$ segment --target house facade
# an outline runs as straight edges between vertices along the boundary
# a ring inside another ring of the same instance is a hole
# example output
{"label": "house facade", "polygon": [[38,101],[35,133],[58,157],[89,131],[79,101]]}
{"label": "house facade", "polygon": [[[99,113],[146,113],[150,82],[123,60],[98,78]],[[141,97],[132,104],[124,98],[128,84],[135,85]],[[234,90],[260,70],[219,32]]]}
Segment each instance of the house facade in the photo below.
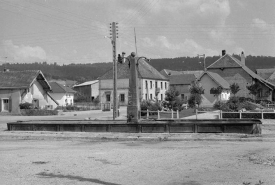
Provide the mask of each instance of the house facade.
{"label": "house facade", "polygon": [[99,93],[99,80],[95,80],[93,81],[89,81],[76,85],[74,85],[73,89],[79,93],[80,95],[84,96],[84,98],[88,101],[93,101],[94,99],[98,97]]}
{"label": "house facade", "polygon": [[[169,85],[169,79],[166,78],[144,60],[140,58],[138,68],[138,80],[139,86],[140,92],[139,90],[141,100],[165,100],[165,93],[167,89],[168,91]],[[128,63],[124,63],[122,64],[118,63],[117,70],[117,89],[118,99],[119,105],[128,105],[128,98],[129,82],[130,72]],[[113,70],[111,69],[104,74],[104,75],[99,78],[99,97],[101,103],[113,103]]]}
{"label": "house facade", "polygon": [[225,50],[223,50],[221,58],[214,62],[214,63],[207,67],[207,71],[209,72],[216,73],[230,84],[236,83],[240,86],[240,90],[236,95],[236,96],[245,97],[249,97],[254,98],[253,96],[249,94],[249,91],[246,87],[256,83],[260,84],[262,88],[262,91],[257,95],[256,99],[266,100],[270,100],[274,99],[274,90],[275,86],[271,83],[264,79],[260,76],[248,68],[245,64],[245,57],[243,52],[241,55],[241,60],[239,60],[232,56],[228,54],[227,55]]}
{"label": "house facade", "polygon": [[0,112],[8,112],[12,113],[19,114],[20,112],[19,104],[27,102],[33,104],[37,108],[50,108],[54,104],[58,103],[53,99],[49,93],[52,89],[41,71],[1,71],[0,74]]}
{"label": "house facade", "polygon": [[188,99],[190,95],[189,89],[191,84],[196,80],[196,76],[193,74],[182,74],[178,75],[174,75],[168,76],[168,77],[170,81],[170,88],[174,88],[176,90],[181,94],[179,95],[182,100],[188,100]]}
{"label": "house facade", "polygon": [[49,93],[54,100],[59,104],[57,105],[58,104],[53,104],[52,108],[56,108],[59,105],[59,106],[63,106],[74,105],[74,94],[77,92],[70,88],[60,84],[56,82],[50,82],[51,90]]}
{"label": "house facade", "polygon": [[[201,105],[206,106],[213,106],[214,103],[218,101],[226,101],[229,99],[230,95],[230,87],[229,83],[216,73],[211,73],[213,72],[206,71],[198,78],[198,82],[202,85],[202,87],[204,90],[204,94],[202,94],[202,101]],[[222,88],[222,91],[220,95],[216,96],[215,92],[213,92],[213,88],[217,88],[220,87]]]}

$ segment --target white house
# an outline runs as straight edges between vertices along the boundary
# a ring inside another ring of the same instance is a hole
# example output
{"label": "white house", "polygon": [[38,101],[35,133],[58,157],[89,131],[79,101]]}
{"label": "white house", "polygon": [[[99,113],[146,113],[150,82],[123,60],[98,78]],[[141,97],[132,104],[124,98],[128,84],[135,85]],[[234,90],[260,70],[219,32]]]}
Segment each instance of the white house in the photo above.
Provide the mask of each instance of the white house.
{"label": "white house", "polygon": [[[74,104],[74,97],[75,91],[68,87],[62,85],[56,82],[50,82],[50,85],[52,89],[50,93],[50,94],[53,98],[57,102],[59,106],[63,106],[72,105]],[[54,107],[52,108],[54,108],[58,105],[54,105]]]}
{"label": "white house", "polygon": [[[146,100],[154,100],[156,99],[161,100],[165,100],[165,93],[167,89],[168,91],[169,85],[169,80],[161,74],[153,67],[147,63],[144,59],[140,59],[138,65],[138,74],[140,91],[140,95],[141,99]],[[129,82],[130,72],[128,62],[122,64],[118,63],[117,71],[117,90],[119,105],[128,105],[128,96]],[[108,70],[103,76],[99,77],[99,95],[101,103],[113,103],[113,69]]]}
{"label": "white house", "polygon": [[37,108],[49,108],[53,105],[57,106],[57,103],[52,97],[49,93],[51,91],[51,87],[42,72],[38,70],[14,71],[5,70],[0,72],[0,112],[20,113],[19,105],[22,103],[31,103]]}

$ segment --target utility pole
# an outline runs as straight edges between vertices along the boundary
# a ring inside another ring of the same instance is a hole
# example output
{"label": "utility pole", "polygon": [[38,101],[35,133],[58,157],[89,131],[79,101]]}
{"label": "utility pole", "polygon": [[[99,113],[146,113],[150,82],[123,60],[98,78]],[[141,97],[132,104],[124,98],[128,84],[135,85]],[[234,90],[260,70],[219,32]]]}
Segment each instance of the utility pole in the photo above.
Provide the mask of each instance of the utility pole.
{"label": "utility pole", "polygon": [[113,54],[113,119],[114,121],[117,116],[118,118],[118,108],[117,85],[117,69],[116,52],[116,38],[118,38],[117,33],[117,25],[118,23],[113,22],[109,24],[111,25],[110,29],[111,27],[111,38]]}
{"label": "utility pole", "polygon": [[[198,57],[204,56],[202,57],[204,57],[203,66],[205,72],[206,70],[205,59],[206,55],[205,54],[199,55],[198,53]],[[200,61],[199,63],[201,63]]]}

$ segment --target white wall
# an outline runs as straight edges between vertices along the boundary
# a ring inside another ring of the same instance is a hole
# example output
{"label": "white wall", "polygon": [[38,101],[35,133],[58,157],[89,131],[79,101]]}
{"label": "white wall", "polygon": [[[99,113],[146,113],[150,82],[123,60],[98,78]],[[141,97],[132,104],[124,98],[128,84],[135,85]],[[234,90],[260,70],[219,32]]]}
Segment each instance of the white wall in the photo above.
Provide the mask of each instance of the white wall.
{"label": "white wall", "polygon": [[[165,97],[165,94],[169,87],[169,81],[156,80],[148,79],[142,79],[141,81],[142,87],[141,85],[142,93],[142,99],[146,100],[146,93],[147,95],[147,99],[151,99],[150,96],[152,93],[152,98],[153,100],[157,97],[158,100],[161,100],[161,94],[163,98],[164,101]],[[161,89],[157,96],[156,95],[156,81],[157,83],[157,88]],[[148,88],[146,88],[146,87],[146,82],[147,80]],[[152,88],[150,84],[150,83],[152,82]],[[162,84],[162,89],[161,86],[161,82]],[[165,82],[166,84],[166,89],[165,86]]]}
{"label": "white wall", "polygon": [[95,99],[99,94],[99,82],[92,84],[91,87],[91,98],[93,96]]}
{"label": "white wall", "polygon": [[[59,106],[73,105],[74,103],[74,94],[72,93],[50,93],[51,96],[58,102]],[[58,106],[54,103],[56,105],[53,105],[53,109],[54,108]],[[67,103],[66,101],[67,99]]]}

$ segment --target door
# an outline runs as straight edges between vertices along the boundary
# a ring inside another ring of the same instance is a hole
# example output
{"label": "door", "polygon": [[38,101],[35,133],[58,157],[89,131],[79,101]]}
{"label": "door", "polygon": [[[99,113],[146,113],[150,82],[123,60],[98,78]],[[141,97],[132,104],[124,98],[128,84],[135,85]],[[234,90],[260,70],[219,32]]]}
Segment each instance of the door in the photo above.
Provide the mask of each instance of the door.
{"label": "door", "polygon": [[9,110],[9,99],[3,99],[3,111],[8,112]]}

